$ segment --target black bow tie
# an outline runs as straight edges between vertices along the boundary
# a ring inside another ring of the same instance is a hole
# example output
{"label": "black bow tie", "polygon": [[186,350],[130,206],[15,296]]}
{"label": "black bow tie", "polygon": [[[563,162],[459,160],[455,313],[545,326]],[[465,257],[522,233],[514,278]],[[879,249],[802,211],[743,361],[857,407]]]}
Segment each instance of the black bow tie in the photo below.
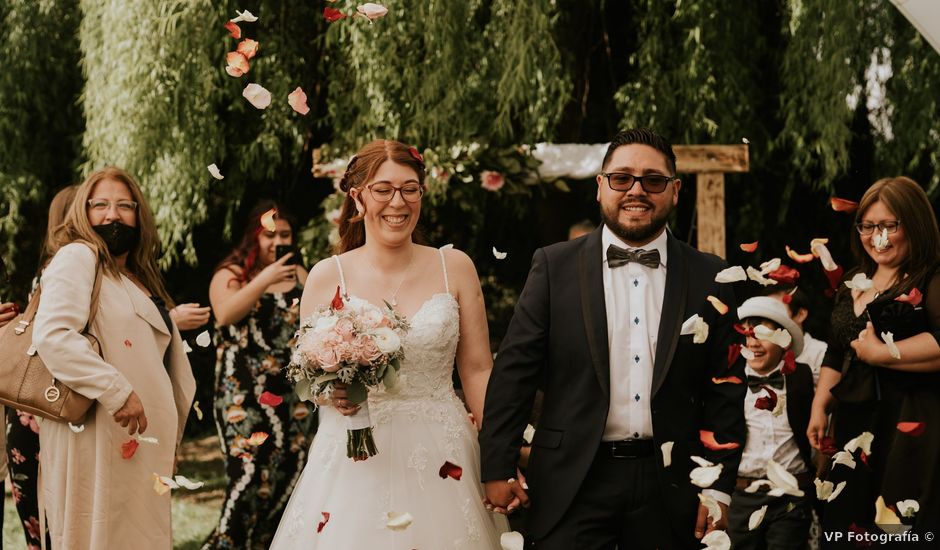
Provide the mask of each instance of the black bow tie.
{"label": "black bow tie", "polygon": [[635,262],[650,268],[658,268],[660,264],[660,253],[658,249],[648,251],[641,249],[631,250],[627,250],[612,244],[608,247],[606,254],[609,268],[619,267],[631,262]]}
{"label": "black bow tie", "polygon": [[766,377],[754,375],[747,375],[747,384],[750,391],[756,393],[760,391],[761,386],[768,385],[778,389],[783,389],[785,384],[784,377],[780,370],[778,370]]}

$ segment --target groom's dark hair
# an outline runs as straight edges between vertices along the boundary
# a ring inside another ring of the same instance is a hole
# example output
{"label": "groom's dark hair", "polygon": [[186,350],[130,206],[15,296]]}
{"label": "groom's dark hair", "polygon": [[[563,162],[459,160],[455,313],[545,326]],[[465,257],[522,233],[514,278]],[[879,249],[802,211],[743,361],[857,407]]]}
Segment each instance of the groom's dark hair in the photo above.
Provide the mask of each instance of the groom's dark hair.
{"label": "groom's dark hair", "polygon": [[667,160],[667,164],[673,176],[676,174],[676,157],[670,142],[664,137],[647,128],[636,128],[621,131],[614,137],[610,144],[603,160],[602,168],[606,169],[611,157],[616,149],[622,146],[633,144],[641,144],[650,146],[664,154]]}

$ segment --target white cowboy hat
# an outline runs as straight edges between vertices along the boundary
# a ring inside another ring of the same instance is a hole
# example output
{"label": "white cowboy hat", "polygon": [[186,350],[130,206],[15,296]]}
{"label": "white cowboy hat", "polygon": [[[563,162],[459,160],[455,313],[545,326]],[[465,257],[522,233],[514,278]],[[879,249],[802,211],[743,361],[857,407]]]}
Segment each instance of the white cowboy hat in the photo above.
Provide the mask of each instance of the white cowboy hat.
{"label": "white cowboy hat", "polygon": [[790,348],[797,358],[803,350],[803,332],[799,327],[790,317],[786,305],[779,300],[768,296],[760,296],[748,299],[737,310],[739,319],[743,320],[750,317],[764,318],[774,322],[785,330],[791,335],[792,341]]}

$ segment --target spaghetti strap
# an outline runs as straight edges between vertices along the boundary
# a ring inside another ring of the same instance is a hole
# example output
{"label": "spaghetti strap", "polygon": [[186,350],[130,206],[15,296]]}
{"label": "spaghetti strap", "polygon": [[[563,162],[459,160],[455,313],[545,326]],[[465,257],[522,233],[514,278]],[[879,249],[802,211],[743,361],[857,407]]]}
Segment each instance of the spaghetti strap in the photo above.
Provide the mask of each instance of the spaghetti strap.
{"label": "spaghetti strap", "polygon": [[339,275],[340,281],[341,290],[344,295],[348,295],[346,284],[342,267],[340,260],[337,254],[332,256],[336,263]]}
{"label": "spaghetti strap", "polygon": [[444,256],[444,249],[442,246],[439,250],[444,277],[445,287],[446,292],[450,294],[449,285],[446,264]]}

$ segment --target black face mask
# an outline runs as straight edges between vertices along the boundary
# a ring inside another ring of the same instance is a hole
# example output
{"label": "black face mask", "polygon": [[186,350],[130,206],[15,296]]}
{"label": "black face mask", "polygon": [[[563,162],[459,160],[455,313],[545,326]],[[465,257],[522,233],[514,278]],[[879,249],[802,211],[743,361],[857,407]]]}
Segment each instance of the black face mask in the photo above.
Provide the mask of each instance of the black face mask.
{"label": "black face mask", "polygon": [[111,255],[117,257],[129,252],[139,241],[139,228],[135,227],[131,227],[117,221],[112,223],[93,226],[94,230],[105,242]]}

